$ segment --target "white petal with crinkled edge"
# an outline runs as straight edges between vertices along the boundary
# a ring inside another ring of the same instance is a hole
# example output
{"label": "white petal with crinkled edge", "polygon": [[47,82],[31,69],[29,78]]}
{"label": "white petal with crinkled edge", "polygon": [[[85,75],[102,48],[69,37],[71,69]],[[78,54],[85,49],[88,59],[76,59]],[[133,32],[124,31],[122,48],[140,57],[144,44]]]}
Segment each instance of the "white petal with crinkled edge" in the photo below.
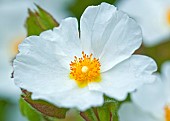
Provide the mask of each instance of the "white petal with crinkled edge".
{"label": "white petal with crinkled edge", "polygon": [[[49,95],[42,95],[34,93],[33,92],[32,98],[35,99],[43,99],[49,101],[54,104],[60,107],[71,108],[76,108],[80,110],[80,111],[84,111],[91,107],[99,106],[103,105],[104,102],[103,95],[102,93],[94,91],[90,91],[86,86],[86,88],[82,88],[77,87],[61,92],[58,93],[54,92]],[[71,80],[69,81],[73,81],[75,80]]]}
{"label": "white petal with crinkled edge", "polygon": [[59,27],[55,28],[54,27],[54,32],[58,34],[56,35],[60,35],[59,36],[60,43],[59,41],[58,46],[60,46],[60,50],[61,50],[69,56],[73,61],[74,56],[80,57],[81,56],[81,52],[82,52],[80,40],[79,38],[78,23],[76,18],[70,18],[72,17],[64,19],[62,22],[61,22]]}
{"label": "white petal with crinkled edge", "polygon": [[131,94],[132,100],[135,104],[136,104],[142,109],[145,111],[152,113],[158,116],[164,115],[164,108],[166,104],[166,103],[165,86],[163,82],[162,81],[159,76],[157,76],[157,80],[153,83],[152,84],[148,84],[144,85],[139,88],[138,89],[137,91]]}
{"label": "white petal with crinkled edge", "polygon": [[123,103],[118,112],[119,118],[120,121],[163,121],[162,118],[162,117],[157,118],[153,115],[150,113],[144,111],[139,108],[139,107],[132,103]]}
{"label": "white petal with crinkled edge", "polygon": [[154,81],[155,81],[155,76],[151,74],[157,70],[157,67],[155,61],[150,58],[146,56],[138,55],[131,55],[133,56],[120,63],[108,71],[101,74],[102,81],[99,83],[91,83],[88,85],[91,91],[92,90],[97,90],[103,92],[110,97],[114,98],[118,100],[124,100],[127,96],[128,93],[133,91],[145,83],[150,83]]}
{"label": "white petal with crinkled edge", "polygon": [[[107,40],[106,39],[102,39],[102,36],[104,36],[104,33],[106,28],[110,22],[110,20],[115,12],[117,8],[112,5],[105,3],[100,4],[102,5],[96,6],[90,6],[87,8],[86,9],[81,17],[80,24],[81,34],[82,48],[86,51],[84,52],[90,53],[94,51],[95,56],[99,56],[100,55],[105,43],[106,43]],[[95,49],[96,51],[92,50]],[[95,45],[92,44],[96,43],[95,44]],[[109,30],[108,31],[110,34]],[[105,37],[107,37],[106,35]],[[109,35],[108,36],[109,38]]]}
{"label": "white petal with crinkled edge", "polygon": [[[81,50],[79,37],[78,28],[78,24],[76,19],[74,18],[68,18],[66,19],[65,19],[61,22],[59,27],[54,29],[53,31],[51,30],[46,31],[41,33],[40,36],[36,36],[28,37],[26,40],[28,41],[25,41],[20,45],[19,46],[20,51],[25,52],[23,51],[28,51],[28,49],[32,49],[29,51],[36,51],[35,53],[39,52],[38,53],[39,57],[40,57],[39,60],[43,60],[42,57],[47,60],[50,58],[55,58],[62,62],[61,64],[65,63],[64,64],[69,70],[69,66],[70,62],[74,59],[74,56],[81,56]],[[34,47],[39,49],[37,49],[31,48],[33,47],[31,46],[36,46]],[[56,55],[60,58],[55,57]],[[39,55],[42,54],[44,54],[43,55]],[[48,55],[48,58],[45,57],[47,57]],[[64,57],[59,57],[62,56]],[[29,47],[30,45],[31,47]],[[44,55],[45,54],[45,56]]]}
{"label": "white petal with crinkled edge", "polygon": [[138,48],[139,48],[142,42],[142,35],[140,27],[137,24],[134,20],[130,18],[124,13],[120,11],[115,10],[117,8],[112,5],[105,3],[100,4],[102,5],[96,6],[91,6],[86,9],[81,18],[80,22],[81,38],[83,49],[85,52],[89,53],[93,53],[95,57],[99,58],[101,63],[102,63],[101,68],[102,72],[106,71],[122,61],[126,59],[131,56],[132,53]]}
{"label": "white petal with crinkled edge", "polygon": [[15,82],[18,86],[34,93],[35,92],[49,93],[49,91],[57,91],[55,88],[58,86],[59,89],[65,87],[69,88],[71,85],[75,85],[70,83],[73,81],[68,81],[69,75],[69,70],[67,69],[69,66],[69,62],[67,66],[67,64],[59,60],[64,60],[68,58],[67,56],[60,54],[60,55],[56,53],[58,53],[58,49],[57,44],[55,41],[49,41],[37,36],[32,36],[27,38],[26,38],[23,43],[19,46],[19,50],[20,52],[16,57],[14,61],[14,78]]}

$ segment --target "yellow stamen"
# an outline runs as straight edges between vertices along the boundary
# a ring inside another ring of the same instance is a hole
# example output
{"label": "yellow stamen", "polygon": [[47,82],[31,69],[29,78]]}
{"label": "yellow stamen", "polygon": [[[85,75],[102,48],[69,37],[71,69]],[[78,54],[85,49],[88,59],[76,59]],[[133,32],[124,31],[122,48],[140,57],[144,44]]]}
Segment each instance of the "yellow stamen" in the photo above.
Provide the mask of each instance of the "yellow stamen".
{"label": "yellow stamen", "polygon": [[167,12],[167,21],[170,26],[170,8]]}
{"label": "yellow stamen", "polygon": [[165,117],[166,121],[170,121],[170,107],[168,106],[166,106],[165,109]]}
{"label": "yellow stamen", "polygon": [[84,87],[88,85],[88,83],[93,82],[99,82],[101,81],[100,72],[100,66],[101,66],[99,61],[100,60],[92,57],[94,55],[90,54],[90,56],[85,54],[86,53],[82,52],[82,56],[81,58],[77,58],[75,55],[74,59],[75,58],[73,62],[71,60],[70,69],[70,78],[75,80],[79,87]]}

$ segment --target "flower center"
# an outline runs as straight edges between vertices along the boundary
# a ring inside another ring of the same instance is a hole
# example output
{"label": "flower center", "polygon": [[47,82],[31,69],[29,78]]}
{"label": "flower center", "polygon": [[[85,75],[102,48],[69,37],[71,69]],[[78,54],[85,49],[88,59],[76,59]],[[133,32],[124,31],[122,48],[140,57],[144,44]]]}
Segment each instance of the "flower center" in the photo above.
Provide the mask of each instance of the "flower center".
{"label": "flower center", "polygon": [[170,121],[170,106],[166,106],[165,109],[165,117],[166,121]]}
{"label": "flower center", "polygon": [[83,66],[82,68],[82,72],[85,73],[88,71],[88,67],[87,66]]}
{"label": "flower center", "polygon": [[170,8],[167,12],[167,21],[170,26]]}
{"label": "flower center", "polygon": [[71,61],[70,66],[70,78],[75,80],[79,87],[83,87],[82,88],[88,85],[88,83],[93,82],[99,82],[101,81],[100,70],[100,65],[101,67],[99,60],[99,59],[94,58],[92,54],[88,55],[87,55],[83,52],[82,51],[82,56],[81,58],[77,58],[75,55],[74,59],[75,57],[74,61]]}

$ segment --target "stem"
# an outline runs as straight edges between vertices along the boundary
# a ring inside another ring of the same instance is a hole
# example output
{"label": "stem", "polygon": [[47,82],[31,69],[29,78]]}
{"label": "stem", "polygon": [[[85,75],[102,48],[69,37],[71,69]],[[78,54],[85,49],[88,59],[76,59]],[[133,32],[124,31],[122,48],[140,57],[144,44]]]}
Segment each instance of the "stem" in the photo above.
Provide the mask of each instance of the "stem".
{"label": "stem", "polygon": [[100,121],[98,113],[97,108],[93,108],[93,111],[98,121]]}
{"label": "stem", "polygon": [[111,111],[110,114],[110,121],[113,121],[113,116]]}
{"label": "stem", "polygon": [[85,121],[90,121],[86,115],[85,113],[81,112],[80,111],[80,115],[81,115],[84,120],[85,118]]}

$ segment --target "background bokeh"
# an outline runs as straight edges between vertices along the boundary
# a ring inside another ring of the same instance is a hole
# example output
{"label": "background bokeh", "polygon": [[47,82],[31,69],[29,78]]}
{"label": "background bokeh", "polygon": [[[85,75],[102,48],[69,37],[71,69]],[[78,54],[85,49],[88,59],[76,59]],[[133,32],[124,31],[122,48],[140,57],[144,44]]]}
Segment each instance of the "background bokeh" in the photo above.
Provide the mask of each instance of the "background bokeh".
{"label": "background bokeh", "polygon": [[[146,22],[145,17],[146,19],[147,15],[141,15],[142,7],[143,6],[135,7],[139,4],[135,4],[134,0],[0,0],[0,121],[27,121],[27,119],[22,116],[20,112],[18,104],[21,92],[20,89],[15,86],[12,77],[11,79],[11,74],[13,70],[12,65],[12,61],[15,57],[18,52],[17,47],[20,42],[28,35],[25,28],[25,21],[28,15],[28,7],[32,10],[36,9],[35,4],[40,6],[51,14],[56,20],[59,24],[61,20],[69,16],[75,17],[80,20],[81,15],[87,6],[92,5],[97,5],[103,2],[105,2],[116,5],[121,10],[128,13],[132,17],[138,22],[142,24],[143,18]],[[165,37],[165,36],[156,40],[156,43],[152,42],[153,44],[148,45],[144,43],[141,47],[136,53],[144,54],[150,56],[155,59],[160,69],[161,64],[166,61],[170,59],[170,38],[169,36]],[[147,7],[154,13],[154,4],[149,4]],[[76,121],[69,116],[68,116],[66,120],[71,121],[71,120]],[[170,35],[170,24],[167,30],[169,35]],[[149,18],[147,18],[147,23],[152,22]],[[81,119],[79,117],[76,120],[80,121]],[[156,31],[155,29],[151,29],[151,31]],[[154,24],[152,28],[156,28]],[[157,9],[161,11],[164,9]],[[169,5],[169,11],[170,9],[170,3]],[[150,0],[153,2],[155,0]],[[155,34],[160,34],[159,32]],[[130,12],[134,11],[135,13]],[[143,0],[138,0],[141,1]]]}

